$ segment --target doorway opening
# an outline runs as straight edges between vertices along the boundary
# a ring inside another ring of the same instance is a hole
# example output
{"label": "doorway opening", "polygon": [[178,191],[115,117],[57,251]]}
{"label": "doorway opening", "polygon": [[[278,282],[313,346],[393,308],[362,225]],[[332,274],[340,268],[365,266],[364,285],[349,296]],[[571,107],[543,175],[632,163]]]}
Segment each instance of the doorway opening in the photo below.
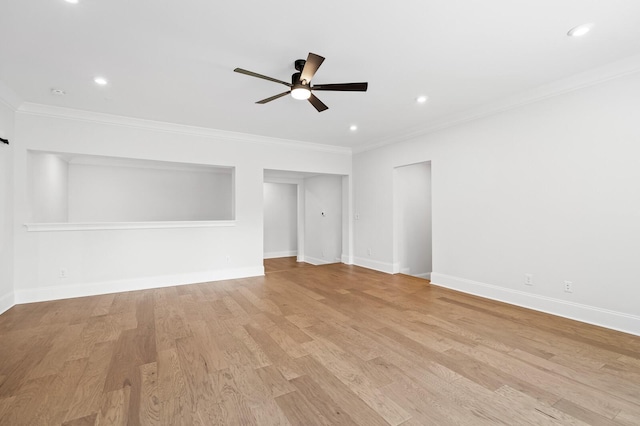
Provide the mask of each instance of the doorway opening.
{"label": "doorway opening", "polygon": [[350,185],[349,176],[273,170],[264,170],[264,259],[273,259],[296,256],[296,262],[304,262],[314,265],[320,265],[341,262],[348,263],[352,238],[350,227]]}
{"label": "doorway opening", "polygon": [[432,270],[432,213],[431,180],[431,162],[427,161],[394,168],[394,272],[426,279],[430,279]]}

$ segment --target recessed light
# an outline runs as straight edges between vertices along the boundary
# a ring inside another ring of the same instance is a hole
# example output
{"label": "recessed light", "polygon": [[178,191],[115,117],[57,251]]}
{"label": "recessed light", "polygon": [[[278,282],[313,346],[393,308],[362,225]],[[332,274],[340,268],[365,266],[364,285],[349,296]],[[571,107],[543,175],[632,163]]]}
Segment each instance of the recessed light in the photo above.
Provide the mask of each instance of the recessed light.
{"label": "recessed light", "polygon": [[54,95],[58,96],[62,96],[66,95],[66,92],[64,90],[60,89],[53,88],[55,89],[51,89],[51,93]]}
{"label": "recessed light", "polygon": [[106,83],[108,83],[106,79],[102,77],[97,77],[93,79],[96,84],[103,86],[108,84]]}
{"label": "recessed light", "polygon": [[578,37],[582,36],[586,34],[592,29],[593,25],[594,24],[589,23],[585,24],[579,25],[571,29],[567,32],[567,36],[574,37]]}
{"label": "recessed light", "polygon": [[422,104],[427,102],[428,98],[427,96],[423,95],[416,97],[416,102]]}
{"label": "recessed light", "polygon": [[349,131],[356,131],[358,129],[357,125],[351,125],[349,129],[351,130]]}
{"label": "recessed light", "polygon": [[79,0],[64,0],[68,3],[73,4],[78,4]]}

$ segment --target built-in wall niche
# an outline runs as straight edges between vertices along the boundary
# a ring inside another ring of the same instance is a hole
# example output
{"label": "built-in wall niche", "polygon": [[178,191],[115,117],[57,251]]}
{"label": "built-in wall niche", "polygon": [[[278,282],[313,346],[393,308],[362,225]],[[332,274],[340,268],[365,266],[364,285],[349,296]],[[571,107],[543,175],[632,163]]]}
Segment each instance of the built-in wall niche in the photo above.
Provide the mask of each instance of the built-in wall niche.
{"label": "built-in wall niche", "polygon": [[64,153],[55,153],[39,151],[29,151],[28,166],[29,180],[30,224],[104,224],[176,222],[228,222],[234,220],[234,168],[217,166]]}

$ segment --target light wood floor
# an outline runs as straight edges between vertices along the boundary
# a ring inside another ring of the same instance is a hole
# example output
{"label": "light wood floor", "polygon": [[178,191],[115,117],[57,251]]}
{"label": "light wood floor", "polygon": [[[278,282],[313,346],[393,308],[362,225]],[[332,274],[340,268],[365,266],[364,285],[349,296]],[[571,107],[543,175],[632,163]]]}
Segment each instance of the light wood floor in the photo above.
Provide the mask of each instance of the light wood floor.
{"label": "light wood floor", "polygon": [[292,260],[268,261],[266,277],[158,289],[16,306],[0,316],[0,425],[74,425],[115,424],[192,425],[446,425],[545,424],[640,425],[640,338],[442,289],[412,277],[387,275],[356,267],[340,265],[298,267]]}

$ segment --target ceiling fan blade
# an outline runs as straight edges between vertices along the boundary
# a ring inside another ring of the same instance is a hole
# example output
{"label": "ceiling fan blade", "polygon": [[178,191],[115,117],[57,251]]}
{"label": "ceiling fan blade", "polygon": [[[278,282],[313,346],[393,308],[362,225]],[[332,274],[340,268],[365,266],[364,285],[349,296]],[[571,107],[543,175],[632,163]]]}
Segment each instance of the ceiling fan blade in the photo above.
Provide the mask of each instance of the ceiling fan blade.
{"label": "ceiling fan blade", "polygon": [[260,74],[239,68],[237,68],[233,71],[243,74],[263,79],[282,84],[288,87],[292,87],[292,84],[287,82],[270,77]]}
{"label": "ceiling fan blade", "polygon": [[286,92],[281,93],[262,100],[255,102],[258,104],[265,104],[272,101],[284,96],[290,94],[290,91],[286,91]]}
{"label": "ceiling fan blade", "polygon": [[328,109],[328,107],[313,94],[311,94],[308,100],[315,107],[318,112],[321,112]]}
{"label": "ceiling fan blade", "polygon": [[314,85],[311,90],[318,91],[357,91],[362,92],[367,91],[368,87],[368,82],[361,82],[359,83],[352,83],[334,84]]}
{"label": "ceiling fan blade", "polygon": [[306,80],[308,84],[311,80],[325,59],[324,57],[317,55],[313,53],[309,53],[304,67],[301,73],[300,80]]}

